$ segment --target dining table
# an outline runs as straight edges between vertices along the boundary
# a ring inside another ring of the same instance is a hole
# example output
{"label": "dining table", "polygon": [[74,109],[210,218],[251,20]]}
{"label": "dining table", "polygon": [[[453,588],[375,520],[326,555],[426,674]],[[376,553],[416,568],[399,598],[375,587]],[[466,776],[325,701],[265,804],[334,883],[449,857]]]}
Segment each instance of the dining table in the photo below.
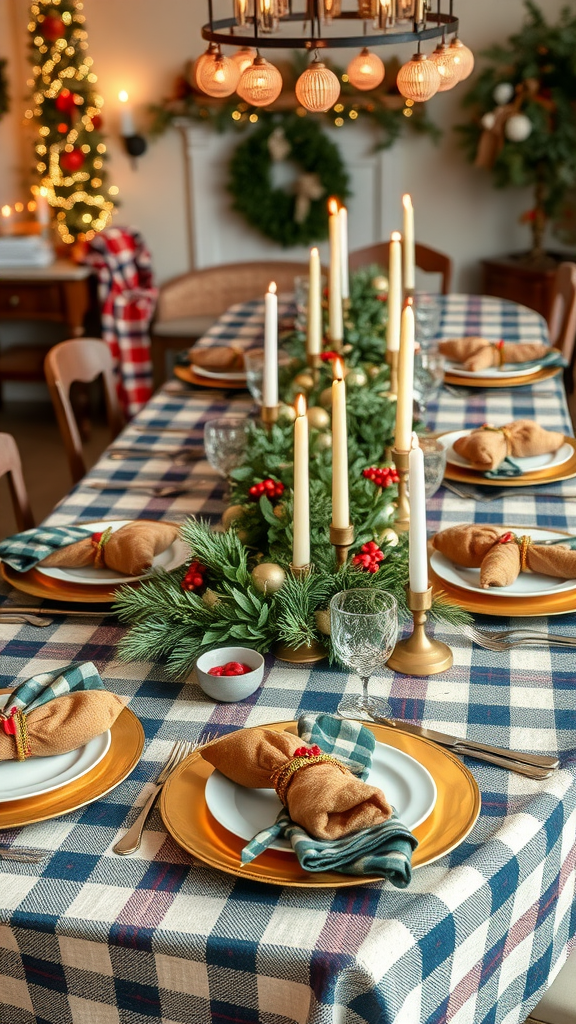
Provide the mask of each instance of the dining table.
{"label": "dining table", "polygon": [[[47,628],[0,622],[0,687],[11,687],[34,674],[79,661],[94,661],[107,688],[124,698],[144,727],[146,741],[141,759],[130,775],[107,795],[66,815],[0,833],[0,846],[42,848],[48,855],[38,866],[0,859],[0,1022],[18,1024],[350,1024],[522,1024],[570,955],[576,930],[576,677],[571,650],[542,645],[495,653],[472,644],[459,627],[436,621],[430,628],[453,649],[453,668],[427,679],[385,671],[371,680],[370,691],[388,699],[395,718],[506,747],[559,755],[560,768],[539,782],[466,756],[481,795],[481,811],[473,829],[453,851],[415,870],[406,890],[382,880],[337,887],[279,886],[220,871],[187,853],[168,835],[157,807],[148,820],[139,851],[123,858],[111,849],[136,816],[174,743],[297,718],[303,710],[334,713],[343,694],[360,693],[360,678],[336,664],[297,665],[266,655],[263,685],[239,703],[219,703],[204,695],[193,674],[176,682],[160,662],[122,662],[116,648],[126,629],[110,609],[96,608],[89,618],[56,617]],[[254,406],[245,391],[170,384],[160,389],[78,485],[55,508],[46,521],[53,525],[139,518],[180,522],[193,515],[217,524],[224,509],[224,481],[202,457],[184,466],[152,453],[142,461],[110,459],[114,447],[202,449],[204,424],[222,414],[249,414]],[[443,389],[428,409],[430,430],[440,432],[528,417],[545,427],[573,434],[560,374],[524,387]],[[513,487],[490,503],[456,495],[443,487],[426,503],[429,534],[454,524],[475,522],[576,531],[576,478],[524,491]],[[443,296],[440,337],[484,333],[510,340],[547,340],[546,323],[537,313],[503,300],[472,295]],[[516,623],[576,636],[575,610],[551,620],[540,614],[525,620],[476,615],[476,624],[489,629]],[[133,483],[180,485],[181,493],[162,496],[130,489]],[[2,583],[2,602],[39,603]],[[252,304],[245,313],[261,330],[261,305]],[[217,324],[206,343],[219,341]],[[162,431],[181,426],[183,437]]]}

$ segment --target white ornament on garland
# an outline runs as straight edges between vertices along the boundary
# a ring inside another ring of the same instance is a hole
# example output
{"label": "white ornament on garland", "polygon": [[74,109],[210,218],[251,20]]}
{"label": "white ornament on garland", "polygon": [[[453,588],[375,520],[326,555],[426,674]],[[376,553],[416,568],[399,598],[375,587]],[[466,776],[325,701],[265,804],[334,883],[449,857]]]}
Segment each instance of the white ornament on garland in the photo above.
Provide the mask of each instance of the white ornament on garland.
{"label": "white ornament on garland", "polygon": [[496,112],[486,112],[481,119],[481,125],[485,130],[489,131],[493,129],[495,125],[496,121]]}
{"label": "white ornament on garland", "polygon": [[504,130],[506,137],[509,141],[520,143],[526,141],[532,133],[533,127],[531,120],[526,114],[518,113],[511,116],[505,123]]}
{"label": "white ornament on garland", "polygon": [[505,105],[513,98],[515,90],[511,82],[501,82],[495,88],[493,94],[494,101],[499,105]]}

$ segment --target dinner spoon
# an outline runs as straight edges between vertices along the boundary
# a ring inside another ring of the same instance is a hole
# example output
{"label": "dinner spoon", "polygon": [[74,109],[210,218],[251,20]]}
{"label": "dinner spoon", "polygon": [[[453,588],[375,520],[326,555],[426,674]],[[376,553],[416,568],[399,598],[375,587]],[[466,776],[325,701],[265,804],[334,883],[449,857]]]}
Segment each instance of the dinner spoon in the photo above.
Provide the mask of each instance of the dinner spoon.
{"label": "dinner spoon", "polygon": [[194,493],[194,489],[180,486],[176,484],[154,485],[138,484],[119,481],[117,483],[110,481],[105,482],[91,481],[85,484],[85,486],[98,491],[114,491],[118,492],[131,491],[150,494],[156,497],[175,497],[184,494]]}

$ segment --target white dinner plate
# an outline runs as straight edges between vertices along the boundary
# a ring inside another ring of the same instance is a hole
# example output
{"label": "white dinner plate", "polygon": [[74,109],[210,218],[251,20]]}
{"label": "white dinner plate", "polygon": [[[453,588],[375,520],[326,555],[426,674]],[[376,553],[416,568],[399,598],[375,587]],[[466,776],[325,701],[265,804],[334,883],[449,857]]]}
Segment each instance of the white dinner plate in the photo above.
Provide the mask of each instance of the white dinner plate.
{"label": "white dinner plate", "polygon": [[[24,761],[0,761],[0,802],[9,802],[48,793],[76,780],[87,773],[97,765],[108,752],[111,742],[111,734],[108,730],[81,747],[65,754],[42,757],[31,757]],[[10,696],[9,694],[0,694],[0,708],[4,707]]]}
{"label": "white dinner plate", "polygon": [[[485,590],[480,587],[480,569],[465,568],[454,563],[438,551],[433,551],[430,560],[431,567],[438,577],[447,583],[466,590],[485,595],[491,592],[508,597],[530,598],[555,594],[576,589],[576,579],[568,580],[532,573],[520,573],[512,585],[505,587],[496,587]],[[535,543],[548,540],[561,539],[564,535],[556,531],[543,529],[522,527],[516,528],[516,532],[529,535]]]}
{"label": "white dinner plate", "polygon": [[[107,568],[97,568],[93,565],[75,568],[57,567],[44,567],[37,564],[36,569],[42,574],[52,578],[72,583],[86,585],[119,585],[139,580],[145,578],[149,573],[139,576],[122,575],[115,571]],[[190,556],[190,549],[183,541],[176,539],[167,549],[154,557],[152,569],[161,568],[167,572],[171,571],[184,563]],[[102,531],[110,527],[114,533],[121,527],[136,520],[108,520],[90,524],[88,536],[95,532]]]}
{"label": "white dinner plate", "polygon": [[[514,461],[521,469],[523,474],[542,469],[548,469],[559,466],[568,461],[574,455],[574,450],[568,443],[564,443],[557,451],[540,455],[520,458],[514,457]],[[470,470],[472,469],[471,463],[455,451],[453,445],[456,440],[472,433],[473,429],[466,429],[444,434],[438,438],[439,443],[447,450],[447,461],[451,464]],[[481,469],[476,471],[482,473]]]}
{"label": "white dinner plate", "polygon": [[501,367],[488,367],[478,371],[472,371],[464,370],[461,363],[451,361],[447,359],[445,369],[450,375],[473,379],[477,377],[501,379],[515,378],[535,373],[542,368],[540,362],[527,368],[519,368],[521,364],[505,364]]}
{"label": "white dinner plate", "polygon": [[[370,773],[367,782],[383,790],[402,822],[408,829],[413,830],[426,819],[434,808],[437,792],[434,780],[430,773],[412,757],[395,748],[376,741]],[[214,771],[208,779],[205,790],[206,803],[213,816],[224,828],[243,839],[250,840],[256,833],[273,824],[282,805],[273,789],[248,789],[233,782],[218,771]],[[293,850],[288,840],[280,839],[273,843],[270,848],[278,850]]]}
{"label": "white dinner plate", "polygon": [[193,372],[197,375],[206,377],[210,379],[233,382],[246,382],[247,378],[246,371],[212,371],[192,363],[190,367]]}

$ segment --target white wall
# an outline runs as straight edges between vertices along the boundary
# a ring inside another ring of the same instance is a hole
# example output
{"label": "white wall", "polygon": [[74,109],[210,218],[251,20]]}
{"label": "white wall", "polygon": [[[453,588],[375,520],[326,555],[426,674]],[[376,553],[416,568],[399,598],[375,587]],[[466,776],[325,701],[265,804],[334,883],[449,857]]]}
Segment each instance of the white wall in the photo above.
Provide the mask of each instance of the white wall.
{"label": "white wall", "polygon": [[[116,221],[139,227],[152,249],[157,273],[160,282],[188,269],[190,262],[186,225],[186,190],[182,140],[175,129],[153,143],[134,171],[118,143],[118,89],[125,88],[135,99],[138,125],[146,126],[146,106],[170,94],[175,78],[187,60],[205,48],[198,30],[207,17],[205,0],[94,0],[84,0],[90,51],[105,101],[104,116],[109,145],[111,180],[120,187],[122,206]],[[415,200],[418,240],[451,253],[457,265],[455,286],[464,290],[479,286],[478,259],[529,246],[528,230],[517,223],[520,213],[531,206],[531,196],[514,190],[499,193],[492,188],[490,174],[470,167],[459,150],[451,126],[466,119],[459,104],[466,88],[465,84],[430,101],[430,115],[446,132],[437,148],[425,137],[407,136],[394,146],[393,155],[398,175]],[[520,26],[524,10],[522,0],[457,0],[462,39],[476,51],[503,39]],[[21,127],[22,104],[15,96],[13,113],[0,123],[0,203],[14,201],[19,167],[26,168]],[[18,67],[24,69],[28,0],[0,0],[0,55],[10,55],[9,12],[14,12],[20,23],[20,52],[11,63],[12,93],[24,92],[18,82]],[[554,19],[566,0],[540,0],[548,18]],[[406,60],[410,53],[406,45],[397,54]],[[386,47],[379,51],[386,60]]]}

